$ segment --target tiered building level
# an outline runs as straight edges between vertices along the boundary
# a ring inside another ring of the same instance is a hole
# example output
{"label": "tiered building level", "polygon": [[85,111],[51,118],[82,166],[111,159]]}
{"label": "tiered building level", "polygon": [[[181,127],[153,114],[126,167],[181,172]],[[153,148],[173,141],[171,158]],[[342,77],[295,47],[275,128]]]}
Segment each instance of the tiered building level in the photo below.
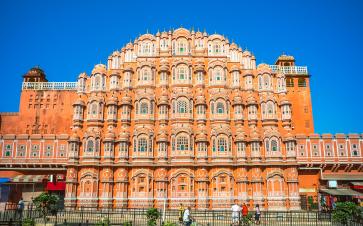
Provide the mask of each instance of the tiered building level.
{"label": "tiered building level", "polygon": [[319,135],[314,134],[311,100],[307,67],[296,66],[293,56],[281,55],[274,65],[261,64],[257,66],[255,56],[218,34],[210,35],[180,28],[173,31],[150,34],[144,34],[118,51],[113,52],[108,59],[108,65],[99,64],[94,67],[91,74],[81,73],[77,82],[48,82],[43,71],[38,68],[31,69],[24,77],[21,94],[20,109],[18,113],[0,113],[0,173],[10,178],[36,174],[53,175],[65,175],[65,204],[69,209],[83,206],[103,208],[116,207],[144,208],[149,206],[162,207],[165,200],[168,207],[175,208],[181,203],[200,209],[228,208],[235,199],[252,205],[257,204],[268,210],[295,210],[301,208],[301,197],[317,195],[319,189],[323,188],[328,180],[347,181],[359,181],[363,179],[362,135],[355,134]]}

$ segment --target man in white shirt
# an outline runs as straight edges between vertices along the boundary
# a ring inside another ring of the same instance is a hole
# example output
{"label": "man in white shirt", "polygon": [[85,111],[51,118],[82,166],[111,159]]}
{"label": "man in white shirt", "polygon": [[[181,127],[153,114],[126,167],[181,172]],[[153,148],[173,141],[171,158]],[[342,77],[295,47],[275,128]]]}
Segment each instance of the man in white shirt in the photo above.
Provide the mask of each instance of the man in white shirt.
{"label": "man in white shirt", "polygon": [[237,200],[235,200],[234,205],[233,204],[231,208],[232,212],[232,225],[238,225],[239,223],[239,218],[241,210],[241,207],[237,204]]}
{"label": "man in white shirt", "polygon": [[190,226],[192,222],[192,218],[190,212],[191,208],[189,207],[184,211],[183,218],[184,225],[189,226]]}

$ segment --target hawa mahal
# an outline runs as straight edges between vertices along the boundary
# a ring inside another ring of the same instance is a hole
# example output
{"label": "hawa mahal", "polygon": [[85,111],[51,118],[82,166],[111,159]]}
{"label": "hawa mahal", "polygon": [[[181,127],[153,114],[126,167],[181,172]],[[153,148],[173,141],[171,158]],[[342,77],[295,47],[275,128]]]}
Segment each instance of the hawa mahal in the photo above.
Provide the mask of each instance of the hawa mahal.
{"label": "hawa mahal", "polygon": [[263,64],[256,65],[256,59],[253,54],[220,35],[180,28],[175,30],[142,35],[108,57],[107,65],[96,64],[90,74],[81,73],[75,82],[48,82],[43,70],[38,67],[30,69],[23,77],[19,113],[0,113],[0,177],[9,179],[2,186],[8,185],[8,201],[14,202],[22,196],[29,200],[36,194],[44,190],[56,190],[64,194],[64,203],[67,208],[87,207],[102,208],[133,208],[160,207],[177,208],[180,203],[200,209],[217,209],[228,208],[236,200],[252,205],[259,204],[265,210],[299,210],[309,196],[316,200],[320,191],[329,190],[328,183],[332,181],[343,187],[350,182],[363,181],[362,134],[314,134],[310,88],[310,76],[306,66],[296,66],[294,56],[281,55],[273,65]]}

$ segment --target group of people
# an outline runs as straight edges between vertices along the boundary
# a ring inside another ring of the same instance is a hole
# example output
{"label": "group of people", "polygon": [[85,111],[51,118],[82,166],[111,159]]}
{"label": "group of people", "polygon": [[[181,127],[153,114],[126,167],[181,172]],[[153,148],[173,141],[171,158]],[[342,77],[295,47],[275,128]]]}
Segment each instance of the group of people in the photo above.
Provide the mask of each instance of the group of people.
{"label": "group of people", "polygon": [[[232,225],[240,225],[241,222],[247,222],[251,219],[248,218],[248,213],[249,213],[247,205],[244,202],[241,207],[238,204],[237,199],[234,204],[231,208],[232,214]],[[195,219],[191,216],[191,209],[190,207],[184,208],[183,204],[181,202],[179,209],[179,220],[180,224],[187,226],[191,225]],[[260,220],[261,212],[258,203],[255,207],[255,214],[254,221],[255,219],[255,224],[260,224]]]}
{"label": "group of people", "polygon": [[[247,205],[244,203],[243,202],[242,207],[238,205],[238,203],[236,200],[233,206],[232,204],[231,211],[232,209],[232,224],[235,225],[240,225],[241,221],[245,223],[249,221],[248,214],[249,213]],[[255,207],[255,224],[260,224],[260,219],[261,213],[260,208],[258,203]]]}

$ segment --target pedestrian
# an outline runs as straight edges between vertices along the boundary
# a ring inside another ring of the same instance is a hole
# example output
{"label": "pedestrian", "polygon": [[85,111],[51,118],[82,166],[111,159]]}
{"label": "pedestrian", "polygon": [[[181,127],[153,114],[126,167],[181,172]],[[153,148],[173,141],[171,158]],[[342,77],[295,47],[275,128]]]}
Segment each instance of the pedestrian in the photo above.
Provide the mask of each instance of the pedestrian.
{"label": "pedestrian", "polygon": [[183,218],[183,222],[185,226],[190,226],[192,223],[193,219],[191,215],[191,209],[190,207],[186,207],[188,208],[184,211]]}
{"label": "pedestrian", "polygon": [[242,209],[242,215],[244,218],[247,217],[248,213],[248,208],[246,204],[244,203],[243,202]]}
{"label": "pedestrian", "polygon": [[21,197],[19,201],[17,206],[17,210],[19,217],[19,219],[22,219],[23,213],[23,212],[25,205],[23,198]]}
{"label": "pedestrian", "polygon": [[255,211],[255,224],[260,224],[260,218],[261,212],[260,211],[259,204],[256,204]]}
{"label": "pedestrian", "polygon": [[179,208],[179,216],[178,214],[179,218],[179,223],[181,223],[182,225],[183,221],[184,209],[184,207],[182,203],[180,203]]}
{"label": "pedestrian", "polygon": [[237,225],[239,224],[239,220],[240,216],[241,208],[237,203],[237,200],[235,200],[234,205],[233,204],[231,208],[232,212],[232,225]]}

